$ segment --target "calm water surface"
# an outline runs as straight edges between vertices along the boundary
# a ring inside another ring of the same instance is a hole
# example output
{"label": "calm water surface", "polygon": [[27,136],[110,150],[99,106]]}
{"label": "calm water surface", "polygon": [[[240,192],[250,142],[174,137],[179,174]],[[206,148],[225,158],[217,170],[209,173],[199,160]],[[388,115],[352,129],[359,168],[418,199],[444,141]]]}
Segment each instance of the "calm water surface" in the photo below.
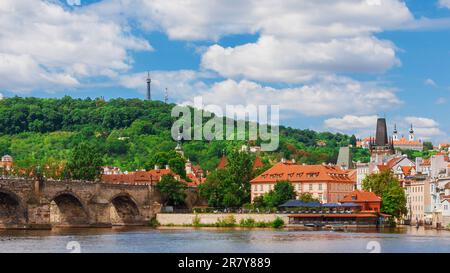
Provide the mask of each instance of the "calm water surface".
{"label": "calm water surface", "polygon": [[389,231],[378,232],[374,231],[354,232],[277,230],[207,229],[177,228],[158,229],[140,228],[88,229],[55,229],[51,231],[0,231],[0,252],[71,252],[69,243],[79,245],[82,252],[202,252],[206,253],[241,252],[330,252],[334,253],[345,252],[370,252],[374,248],[384,252],[450,252],[450,231],[425,230],[407,227]]}

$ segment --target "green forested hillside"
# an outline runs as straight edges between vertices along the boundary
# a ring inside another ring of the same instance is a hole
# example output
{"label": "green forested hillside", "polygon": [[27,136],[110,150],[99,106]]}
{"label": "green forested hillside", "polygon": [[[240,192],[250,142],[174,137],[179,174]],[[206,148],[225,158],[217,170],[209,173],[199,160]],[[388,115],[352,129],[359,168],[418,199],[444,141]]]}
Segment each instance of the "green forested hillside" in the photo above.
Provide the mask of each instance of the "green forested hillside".
{"label": "green forested hillside", "polygon": [[[82,142],[94,144],[103,153],[105,165],[113,165],[128,170],[151,168],[160,161],[158,153],[173,150],[176,145],[170,135],[170,129],[175,119],[171,118],[170,113],[174,104],[167,104],[157,101],[144,101],[136,99],[115,99],[108,101],[100,99],[75,99],[68,97],[59,99],[23,98],[16,97],[0,100],[0,155],[9,154],[15,158],[16,165],[24,166],[35,164],[42,165],[66,160],[74,147]],[[261,154],[265,160],[278,160],[282,157],[293,158],[302,163],[315,164],[325,162],[334,162],[337,157],[338,147],[349,144],[350,137],[342,134],[320,133],[314,131],[280,127],[280,146],[277,151]],[[208,170],[214,169],[222,153],[243,145],[245,141],[184,141],[183,146],[186,155],[190,160]],[[367,151],[355,149],[356,160],[366,161],[368,157]]]}

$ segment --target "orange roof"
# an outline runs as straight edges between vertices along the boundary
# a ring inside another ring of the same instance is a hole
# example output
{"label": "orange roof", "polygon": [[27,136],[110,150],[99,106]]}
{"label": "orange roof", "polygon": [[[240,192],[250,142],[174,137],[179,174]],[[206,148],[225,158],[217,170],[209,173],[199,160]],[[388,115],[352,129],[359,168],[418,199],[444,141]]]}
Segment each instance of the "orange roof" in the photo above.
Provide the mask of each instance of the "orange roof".
{"label": "orange roof", "polygon": [[220,169],[218,170],[222,169],[226,168],[226,167],[228,163],[227,157],[224,155],[223,155],[217,167],[217,169]]}
{"label": "orange roof", "polygon": [[382,172],[385,171],[390,170],[390,168],[386,165],[377,165],[377,167],[381,173]]}
{"label": "orange roof", "polygon": [[394,158],[393,158],[386,163],[386,166],[388,166],[388,168],[392,168],[399,162],[403,159],[405,158],[403,157],[396,157]]}
{"label": "orange roof", "polygon": [[428,166],[432,163],[430,163],[430,159],[424,159],[422,162],[422,166]]}
{"label": "orange roof", "polygon": [[398,145],[402,146],[400,145],[415,145],[419,146],[423,144],[419,141],[410,141],[408,140],[404,137],[403,137],[399,140],[395,140],[394,139],[393,144],[398,146]]}
{"label": "orange roof", "polygon": [[252,180],[251,183],[262,183],[282,181],[285,180],[299,182],[331,182],[354,183],[347,172],[336,166],[318,165],[308,165],[288,164],[281,162],[276,164],[271,168]]}
{"label": "orange roof", "polygon": [[256,169],[264,166],[264,165],[260,157],[258,155],[255,159],[255,160],[253,164],[253,169]]}
{"label": "orange roof", "polygon": [[[228,164],[228,160],[226,156],[223,156],[220,161],[217,167],[217,169],[225,169]],[[260,157],[258,156],[257,156],[254,161],[253,164],[253,168],[254,170],[258,168],[263,167],[264,165]]]}
{"label": "orange roof", "polygon": [[359,190],[356,190],[344,196],[344,198],[339,202],[352,202],[356,203],[361,202],[381,202],[381,198],[376,195],[376,194],[372,192]]}
{"label": "orange roof", "polygon": [[414,167],[412,166],[401,166],[401,167],[403,174],[408,175],[410,175],[412,170],[413,170]]}
{"label": "orange roof", "polygon": [[357,181],[357,170],[355,169],[351,169],[353,170],[347,170],[347,172],[351,180],[355,182]]}

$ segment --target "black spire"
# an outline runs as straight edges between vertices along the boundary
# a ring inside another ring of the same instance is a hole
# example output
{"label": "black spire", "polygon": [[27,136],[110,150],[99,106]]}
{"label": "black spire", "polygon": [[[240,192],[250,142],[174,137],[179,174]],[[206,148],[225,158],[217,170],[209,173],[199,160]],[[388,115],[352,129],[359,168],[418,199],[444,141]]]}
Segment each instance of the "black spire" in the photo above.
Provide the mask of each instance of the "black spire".
{"label": "black spire", "polygon": [[376,137],[375,141],[377,146],[384,146],[388,144],[389,144],[388,139],[387,128],[386,123],[386,119],[384,118],[380,118],[377,120]]}

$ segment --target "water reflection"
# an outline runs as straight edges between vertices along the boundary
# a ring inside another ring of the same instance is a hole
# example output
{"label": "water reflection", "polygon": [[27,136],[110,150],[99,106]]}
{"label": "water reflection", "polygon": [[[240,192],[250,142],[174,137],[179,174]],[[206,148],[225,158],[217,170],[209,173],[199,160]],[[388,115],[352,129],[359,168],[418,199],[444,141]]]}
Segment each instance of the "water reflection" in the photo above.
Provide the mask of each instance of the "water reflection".
{"label": "water reflection", "polygon": [[450,252],[450,232],[410,228],[401,228],[381,231],[365,230],[346,232],[288,230],[230,229],[214,229],[166,228],[156,229],[133,227],[123,227],[119,228],[91,229],[82,228],[72,229],[64,228],[42,231],[28,231],[18,230],[0,231],[0,252],[71,252],[66,247],[69,242],[79,242],[82,252],[225,252],[330,252],[334,253],[343,252],[369,252],[371,242],[379,244],[381,252]]}

